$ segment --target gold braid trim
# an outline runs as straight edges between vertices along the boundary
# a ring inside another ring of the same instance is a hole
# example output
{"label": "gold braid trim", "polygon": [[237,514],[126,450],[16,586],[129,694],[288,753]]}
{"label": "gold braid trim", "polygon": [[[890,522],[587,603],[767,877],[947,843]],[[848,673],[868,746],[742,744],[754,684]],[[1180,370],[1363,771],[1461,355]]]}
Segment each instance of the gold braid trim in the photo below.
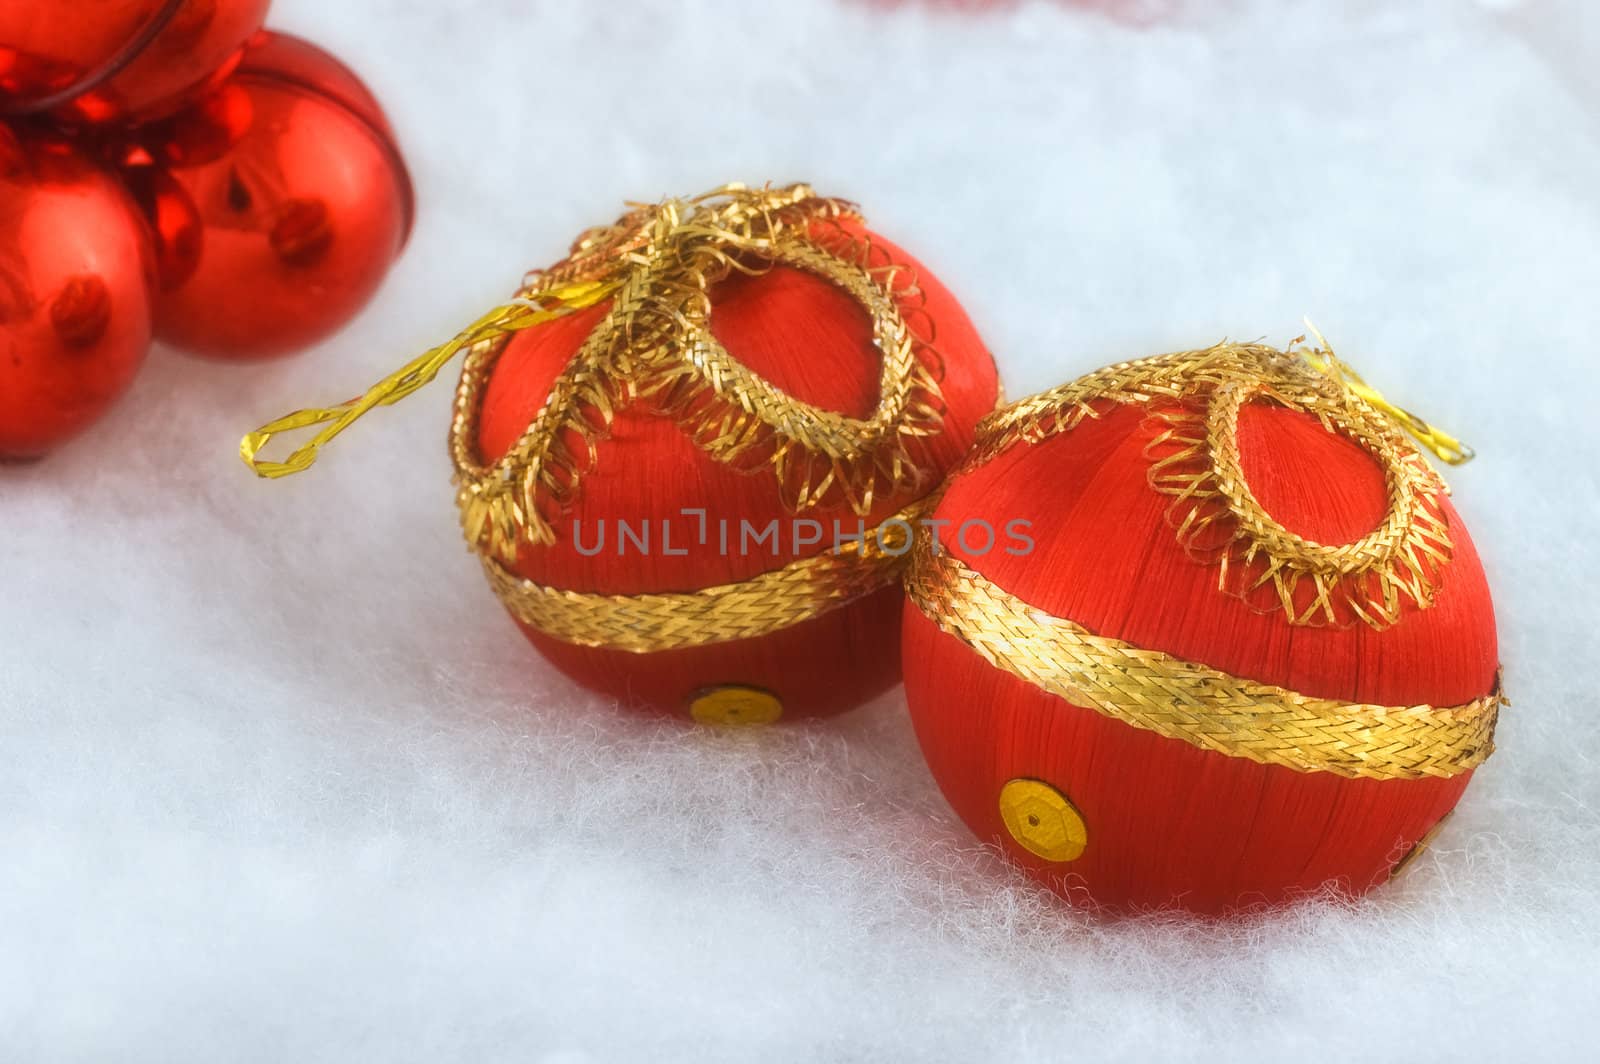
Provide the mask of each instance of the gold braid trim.
{"label": "gold braid trim", "polygon": [[[482,394],[508,339],[504,330],[468,348],[456,399],[451,441],[464,532],[471,546],[502,562],[514,562],[520,543],[553,544],[557,518],[569,507],[618,409],[636,401],[676,420],[707,455],[747,471],[772,467],[784,506],[796,512],[837,500],[864,517],[884,495],[924,490],[930,475],[912,456],[913,441],[942,431],[944,408],[937,381],[942,369],[916,283],[877,249],[838,224],[860,218],[848,204],[815,196],[807,186],[753,190],[731,185],[700,197],[635,208],[613,225],[584,233],[566,261],[528,278],[518,299],[542,307],[573,286],[603,286],[610,301],[604,315],[552,387],[544,405],[521,438],[496,463],[481,465],[475,444]],[[781,263],[811,272],[837,285],[868,313],[883,361],[878,402],[869,418],[854,418],[798,401],[738,362],[711,334],[709,289],[730,271],[758,272]],[[919,317],[925,326],[914,330],[908,320]]]}
{"label": "gold braid trim", "polygon": [[[897,581],[910,545],[902,533],[895,553],[894,530],[925,508],[916,502],[878,528],[874,545],[826,552],[744,582],[681,593],[606,597],[543,587],[507,571],[521,544],[554,543],[556,520],[572,502],[618,409],[633,402],[674,419],[706,454],[743,472],[774,471],[779,499],[790,512],[841,503],[864,518],[888,496],[925,496],[933,471],[918,463],[919,441],[942,431],[945,411],[938,382],[944,372],[924,294],[911,272],[854,227],[861,216],[844,201],[817,197],[807,185],[754,189],[732,184],[697,198],[634,206],[615,223],[582,233],[564,261],[529,275],[515,297],[343,404],[294,411],[243,437],[241,459],[261,477],[282,478],[308,469],[331,442],[367,413],[408,397],[431,381],[456,355],[465,354],[449,438],[463,528],[498,594],[523,622],[569,642],[644,652],[744,638],[781,629]],[[801,268],[836,284],[868,314],[882,362],[878,403],[867,418],[850,417],[793,399],[734,358],[710,332],[710,288],[732,270],[756,275],[775,263]],[[476,445],[483,390],[512,335],[593,306],[601,316],[517,444],[493,464],[483,465]],[[276,438],[309,430],[317,431],[280,461],[262,456]]]}
{"label": "gold braid trim", "polygon": [[[1435,440],[1448,440],[1456,455],[1470,455],[1465,446],[1384,400],[1326,350],[1280,352],[1262,344],[1227,344],[1114,365],[997,411],[979,424],[976,449],[967,467],[987,461],[1017,442],[1035,442],[1070,430],[1114,404],[1147,404],[1161,429],[1147,448],[1150,487],[1173,498],[1167,516],[1184,548],[1199,561],[1218,566],[1218,588],[1264,610],[1282,610],[1291,624],[1342,626],[1361,621],[1380,631],[1398,621],[1406,608],[1428,609],[1436,597],[1452,548],[1440,497],[1448,489],[1400,427],[1416,432],[1433,449]],[[1316,415],[1328,431],[1341,433],[1366,449],[1384,470],[1388,498],[1385,518],[1377,528],[1353,543],[1326,546],[1292,533],[1260,506],[1244,478],[1237,434],[1239,410],[1259,400]]]}
{"label": "gold braid trim", "polygon": [[480,558],[493,590],[517,620],[551,637],[577,645],[646,653],[759,637],[799,623],[898,583],[909,559],[911,529],[927,507],[919,502],[846,544],[743,581],[679,593],[604,595],[551,588],[517,576],[491,557]]}
{"label": "gold braid trim", "polygon": [[1349,778],[1406,779],[1454,776],[1480,765],[1493,751],[1493,734],[1502,697],[1498,680],[1494,692],[1459,707],[1387,706],[1312,698],[1276,686],[1240,679],[1208,667],[1091,633],[1074,623],[1027,605],[948,553],[937,550],[926,525],[917,535],[907,585],[908,595],[928,618],[997,667],[1070,703],[1133,726],[1207,750],[1303,772],[1326,772]]}

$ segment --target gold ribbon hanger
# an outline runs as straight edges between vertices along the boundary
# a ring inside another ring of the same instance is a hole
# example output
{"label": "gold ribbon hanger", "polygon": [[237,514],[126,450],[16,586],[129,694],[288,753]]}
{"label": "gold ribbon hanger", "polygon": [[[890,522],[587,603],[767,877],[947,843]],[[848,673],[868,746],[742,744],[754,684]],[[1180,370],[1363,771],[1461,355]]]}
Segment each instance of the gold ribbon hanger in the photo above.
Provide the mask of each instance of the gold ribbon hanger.
{"label": "gold ribbon hanger", "polygon": [[[245,435],[240,444],[240,457],[258,476],[272,480],[301,472],[313,466],[322,448],[376,407],[394,405],[433,381],[442,368],[463,351],[514,332],[547,322],[603,301],[622,284],[620,280],[590,280],[570,283],[543,290],[533,297],[514,299],[492,310],[447,343],[431,349],[376,384],[359,397],[334,407],[302,409],[274,420]],[[281,461],[265,460],[259,454],[276,436],[317,426],[327,426]]]}

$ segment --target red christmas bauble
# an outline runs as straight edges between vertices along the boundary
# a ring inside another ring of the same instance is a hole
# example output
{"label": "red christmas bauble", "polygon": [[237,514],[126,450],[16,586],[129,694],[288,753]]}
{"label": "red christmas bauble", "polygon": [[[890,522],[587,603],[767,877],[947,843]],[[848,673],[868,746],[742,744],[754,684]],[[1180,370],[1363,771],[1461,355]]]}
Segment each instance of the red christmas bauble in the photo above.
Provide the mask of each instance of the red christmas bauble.
{"label": "red christmas bauble", "polygon": [[356,76],[331,56],[306,42],[282,34],[262,33],[253,40],[231,81],[206,100],[147,131],[129,165],[130,179],[158,233],[163,271],[156,327],[160,338],[192,352],[222,359],[259,359],[291,354],[334,334],[370,301],[409,237],[414,199],[407,169],[380,107]]}
{"label": "red christmas bauble", "polygon": [[37,134],[18,134],[0,124],[0,459],[38,458],[97,419],[125,391],[146,356],[151,335],[150,288],[154,272],[149,241],[136,209],[116,179],[65,141]]}
{"label": "red christmas bauble", "polygon": [[980,427],[975,453],[952,477],[934,515],[946,525],[921,535],[910,571],[904,637],[907,700],[932,773],[965,822],[1065,896],[1124,910],[1173,905],[1209,913],[1331,889],[1359,893],[1385,880],[1455,805],[1491,745],[1499,698],[1494,617],[1483,569],[1438,477],[1385,413],[1295,355],[1254,346],[1229,345],[1120,365],[1002,410]]}
{"label": "red christmas bauble", "polygon": [[707,722],[749,723],[833,713],[853,707],[896,683],[900,555],[894,525],[879,543],[870,530],[924,498],[970,443],[971,427],[997,400],[994,362],[954,297],[909,254],[868,230],[850,208],[803,188],[750,191],[732,190],[633,212],[615,226],[587,233],[568,262],[536,276],[522,295],[539,303],[558,291],[609,285],[617,294],[468,356],[455,442],[468,536],[483,551],[492,582],[534,645],[570,677],[625,702]]}
{"label": "red christmas bauble", "polygon": [[246,39],[259,28],[271,0],[13,0],[0,9],[0,114],[49,112],[65,122],[96,124],[145,120],[170,111],[226,75]]}

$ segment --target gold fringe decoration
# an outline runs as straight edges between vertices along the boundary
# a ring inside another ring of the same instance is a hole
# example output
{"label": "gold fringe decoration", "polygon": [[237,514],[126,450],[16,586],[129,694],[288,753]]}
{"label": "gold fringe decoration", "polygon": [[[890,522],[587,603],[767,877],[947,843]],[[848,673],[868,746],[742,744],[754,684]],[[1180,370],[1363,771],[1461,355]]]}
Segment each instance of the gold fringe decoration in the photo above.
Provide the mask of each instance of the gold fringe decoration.
{"label": "gold fringe decoration", "polygon": [[1492,693],[1461,706],[1388,706],[1313,698],[1271,685],[1246,681],[1207,667],[1095,634],[1072,622],[1027,605],[936,545],[926,525],[917,535],[907,585],[908,595],[928,618],[993,665],[1073,704],[1141,729],[1225,755],[1304,772],[1326,772],[1348,778],[1407,779],[1454,776],[1474,768],[1491,755],[1498,710],[1505,703],[1498,681]]}
{"label": "gold fringe decoration", "polygon": [[[1148,405],[1161,430],[1147,447],[1151,488],[1173,498],[1167,515],[1185,549],[1198,560],[1219,567],[1218,587],[1260,608],[1282,610],[1292,624],[1340,626],[1360,622],[1380,630],[1398,622],[1405,607],[1431,607],[1452,549],[1440,497],[1448,489],[1401,429],[1414,433],[1428,448],[1452,464],[1471,458],[1471,448],[1384,399],[1325,348],[1284,352],[1259,344],[1227,344],[1117,364],[1008,406],[980,422],[976,447],[965,468],[981,464],[1018,442],[1034,443],[1071,429],[1117,404]],[[1266,511],[1253,496],[1243,475],[1237,437],[1238,414],[1244,405],[1260,400],[1315,415],[1329,431],[1341,433],[1366,449],[1384,470],[1388,499],[1386,516],[1377,528],[1353,543],[1327,546],[1292,533]]]}
{"label": "gold fringe decoration", "polygon": [[[863,236],[839,223],[862,220],[853,205],[817,196],[807,185],[754,189],[733,183],[701,196],[633,207],[614,224],[584,232],[563,262],[529,275],[516,297],[343,405],[297,411],[244,436],[240,456],[257,475],[275,479],[308,470],[328,443],[371,409],[396,403],[434,379],[444,365],[465,351],[450,440],[468,543],[510,563],[520,542],[548,544],[555,540],[554,516],[570,502],[618,408],[638,400],[677,420],[704,451],[718,461],[747,468],[773,467],[785,505],[797,512],[839,500],[864,517],[884,495],[929,487],[930,473],[912,459],[912,441],[941,432],[945,412],[938,382],[944,369],[915,279]],[[732,269],[757,274],[776,262],[804,269],[835,283],[866,310],[883,360],[879,401],[869,418],[853,418],[794,399],[738,362],[709,332],[710,287]],[[610,305],[521,439],[498,462],[483,466],[476,453],[477,406],[492,370],[511,334],[608,301]],[[328,426],[280,462],[260,455],[279,434]],[[576,455],[562,438],[569,430],[583,441]]]}
{"label": "gold fringe decoration", "polygon": [[[463,529],[496,591],[517,619],[566,642],[644,652],[752,637],[786,627],[898,581],[909,545],[903,536],[897,553],[893,530],[923,512],[916,503],[880,526],[874,544],[823,552],[741,583],[673,594],[593,595],[545,587],[511,573],[520,546],[555,543],[557,518],[570,505],[618,409],[637,402],[676,421],[708,456],[746,471],[772,468],[781,502],[791,513],[838,502],[864,518],[886,497],[930,490],[931,474],[912,455],[916,440],[942,432],[945,411],[938,383],[944,369],[916,279],[850,224],[862,221],[853,205],[816,195],[807,185],[754,189],[732,183],[701,196],[632,206],[617,222],[584,232],[560,264],[529,274],[516,297],[343,405],[299,411],[264,425],[241,440],[240,456],[260,477],[279,478],[309,469],[324,446],[372,409],[396,403],[425,385],[455,356],[465,353],[449,439]],[[854,418],[799,401],[745,367],[710,332],[710,288],[732,270],[758,274],[777,263],[805,270],[836,284],[868,313],[882,362],[878,404],[867,418]],[[521,438],[496,462],[483,464],[477,446],[479,409],[489,379],[512,334],[602,304],[605,310]],[[261,453],[279,434],[326,426],[282,461],[265,460]]]}
{"label": "gold fringe decoration", "polygon": [[[480,464],[476,449],[477,419],[483,391],[505,344],[502,336],[489,337],[466,352],[450,441],[467,541],[503,562],[514,562],[520,542],[553,544],[556,518],[572,501],[618,408],[638,401],[677,421],[707,455],[745,470],[771,466],[785,507],[796,512],[839,500],[864,517],[885,495],[931,488],[930,475],[911,458],[910,443],[942,431],[944,408],[937,381],[943,367],[931,339],[910,327],[924,297],[902,268],[876,260],[872,245],[836,223],[860,217],[842,201],[816,197],[806,185],[755,191],[731,184],[699,198],[632,210],[614,225],[584,234],[567,261],[529,278],[520,296],[536,302],[576,281],[616,285],[608,310],[553,386],[542,410],[508,453],[490,465]],[[883,361],[878,402],[869,418],[854,418],[798,401],[739,363],[710,333],[710,287],[730,271],[759,272],[775,262],[807,270],[836,284],[868,313]],[[582,440],[575,452],[569,433]]]}

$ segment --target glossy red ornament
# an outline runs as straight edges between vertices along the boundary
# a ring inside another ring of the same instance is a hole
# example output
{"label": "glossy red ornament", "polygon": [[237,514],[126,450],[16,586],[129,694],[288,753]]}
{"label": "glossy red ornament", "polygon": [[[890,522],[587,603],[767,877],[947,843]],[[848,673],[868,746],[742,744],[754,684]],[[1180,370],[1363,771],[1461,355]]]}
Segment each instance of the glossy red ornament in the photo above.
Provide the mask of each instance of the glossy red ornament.
{"label": "glossy red ornament", "polygon": [[225,360],[285,356],[327,338],[368,303],[408,239],[414,208],[409,174],[382,109],[358,78],[326,52],[288,35],[263,32],[252,41],[235,75],[218,93],[146,132],[143,151],[130,160],[131,179],[158,233],[163,274],[157,309],[157,335],[182,349]]}
{"label": "glossy red ornament", "polygon": [[116,179],[67,142],[37,134],[17,134],[0,123],[0,459],[37,458],[93,422],[125,391],[146,356],[151,336],[151,286],[154,272],[149,241],[135,206]]}
{"label": "glossy red ornament", "polygon": [[[1426,462],[1385,418],[1278,352],[1229,369],[1216,348],[1192,358],[1193,373],[1135,379],[1120,367],[1001,412],[980,429],[974,458],[951,478],[936,514],[939,550],[916,553],[904,626],[907,701],[925,756],[946,797],[972,830],[1067,898],[1123,911],[1174,906],[1210,914],[1328,891],[1359,894],[1389,879],[1455,805],[1488,752],[1499,702],[1495,618],[1483,570],[1464,525]],[[961,535],[968,521],[1000,528],[1027,521],[1031,551],[981,550],[983,535]]]}
{"label": "glossy red ornament", "polygon": [[96,125],[146,120],[171,111],[227,75],[247,38],[260,27],[271,0],[8,0],[0,9],[0,114],[49,113],[61,121]]}

